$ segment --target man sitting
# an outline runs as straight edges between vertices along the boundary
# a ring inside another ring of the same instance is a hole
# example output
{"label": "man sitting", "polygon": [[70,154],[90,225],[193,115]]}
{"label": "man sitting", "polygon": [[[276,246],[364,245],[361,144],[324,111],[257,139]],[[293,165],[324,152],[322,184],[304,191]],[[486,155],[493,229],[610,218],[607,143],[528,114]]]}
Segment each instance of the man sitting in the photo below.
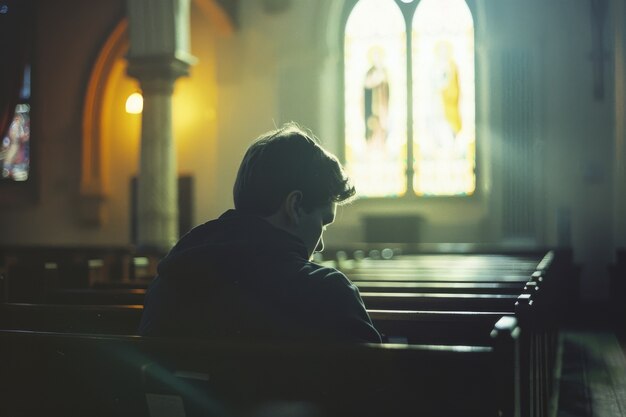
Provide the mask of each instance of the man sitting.
{"label": "man sitting", "polygon": [[248,149],[239,168],[233,191],[235,209],[227,211],[218,218],[196,227],[180,239],[158,266],[158,274],[148,290],[139,331],[141,335],[253,340],[344,342],[380,342],[380,336],[372,324],[356,287],[339,271],[312,263],[310,259],[315,250],[323,248],[322,233],[335,219],[336,206],[351,199],[355,193],[338,160],[319,145],[316,139],[292,123],[258,137]]}

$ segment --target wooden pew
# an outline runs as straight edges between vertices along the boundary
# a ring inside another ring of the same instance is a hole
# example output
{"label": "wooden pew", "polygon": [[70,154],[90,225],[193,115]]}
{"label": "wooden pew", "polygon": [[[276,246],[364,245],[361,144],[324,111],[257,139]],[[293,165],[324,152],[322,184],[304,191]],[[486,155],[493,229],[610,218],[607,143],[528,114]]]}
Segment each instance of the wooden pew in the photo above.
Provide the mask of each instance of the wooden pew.
{"label": "wooden pew", "polygon": [[[420,271],[408,270],[399,275],[396,273],[380,272],[374,274],[385,281],[356,281],[356,285],[361,289],[365,299],[369,299],[369,308],[388,309],[394,297],[400,304],[398,308],[415,310],[435,308],[443,304],[450,304],[455,309],[476,310],[475,305],[479,304],[489,311],[510,311],[514,296],[520,293],[532,273],[522,276],[516,276],[512,282],[512,275],[504,275],[497,271],[481,271],[479,276],[475,269],[467,271],[458,268],[453,276],[448,269],[438,272],[437,280],[418,281],[422,278],[414,276]],[[142,304],[145,292],[144,288],[135,288],[132,284],[121,288],[75,289],[60,289],[48,292],[45,302],[52,303],[96,304]],[[412,295],[399,295],[395,293],[415,293]],[[409,299],[416,301],[413,306]],[[459,303],[463,298],[465,305]],[[144,287],[143,282],[139,287]],[[539,280],[544,279],[540,275]]]}
{"label": "wooden pew", "polygon": [[[494,313],[466,312],[424,312],[370,311],[372,319],[381,332],[391,341],[441,346],[468,345],[485,345],[489,343],[489,333],[494,324],[499,318]],[[0,328],[9,329],[26,329],[40,331],[50,331],[113,334],[135,334],[141,316],[142,306],[88,306],[66,305],[56,306],[13,304],[0,305]],[[523,394],[527,400],[525,407],[534,409],[536,413],[549,408],[548,399],[554,395],[553,377],[552,373],[555,366],[556,346],[549,330],[528,310],[521,310],[518,316],[523,324],[521,335],[519,339],[520,377],[524,382]],[[526,302],[521,308],[531,308],[530,297],[525,297]]]}
{"label": "wooden pew", "polygon": [[[522,290],[526,282],[460,282],[400,282],[378,281],[361,281],[350,279],[361,291],[390,292],[416,292],[483,293],[506,294],[519,294]],[[113,282],[102,282],[94,285],[92,289],[147,289],[151,281],[115,281]]]}
{"label": "wooden pew", "polygon": [[379,281],[358,281],[352,280],[353,284],[356,285],[361,292],[382,292],[415,293],[458,293],[481,294],[512,294],[517,295],[522,292],[526,282],[421,282],[401,282]]}
{"label": "wooden pew", "polygon": [[342,259],[342,268],[353,269],[358,269],[362,267],[373,268],[387,268],[392,263],[396,269],[437,269],[446,268],[481,271],[496,268],[503,270],[515,271],[522,270],[530,271],[534,270],[546,252],[537,252],[530,256],[520,255],[507,255],[494,253],[490,254],[460,253],[447,253],[402,255],[385,258],[376,257],[348,259]]}
{"label": "wooden pew", "polygon": [[[6,303],[0,305],[0,329],[103,334],[119,334],[136,335],[143,309],[141,305],[66,305],[16,304]],[[489,340],[489,333],[497,321],[504,315],[513,316],[513,313],[501,314],[497,313],[458,311],[453,312],[429,311],[396,311],[374,310],[369,312],[376,327],[385,337],[387,341],[393,342],[431,344],[486,344]]]}
{"label": "wooden pew", "polygon": [[[537,319],[542,316],[536,313],[549,311],[551,298],[545,297],[536,297],[540,293],[546,294],[546,288],[553,290],[557,287],[554,270],[545,265],[540,268],[541,262],[534,274],[533,281],[526,286],[526,305],[519,308],[515,307],[507,310],[507,314],[516,313],[523,324],[523,330],[520,342],[520,361],[524,370],[519,376],[527,382],[523,397],[529,399],[524,406],[529,413],[531,409],[537,415],[544,413],[548,406],[546,400],[554,390],[550,385],[551,381],[550,373],[554,366],[555,347],[554,334],[551,330],[549,321]],[[475,333],[462,334],[459,330],[459,318],[449,317],[447,335],[444,330],[440,335],[436,333],[437,326],[433,324],[437,306],[433,300],[432,311],[413,311],[406,314],[416,316],[422,313],[421,320],[400,319],[383,321],[373,315],[378,327],[383,323],[393,325],[392,329],[401,337],[406,337],[407,341],[419,341],[428,342],[428,328],[433,335],[431,342],[437,344],[453,343],[453,339],[474,342],[481,341],[485,334],[482,330]],[[467,322],[464,329],[487,329],[485,315],[482,321],[474,319]],[[450,298],[454,299],[467,298],[474,300],[480,297],[456,297],[449,297],[450,293],[441,298]],[[532,307],[532,314],[522,313],[526,307]],[[443,324],[445,320],[440,317],[439,324],[442,329],[447,329]],[[430,294],[420,294],[431,300],[435,297]],[[488,281],[479,281],[478,284],[488,285]],[[431,314],[430,320],[426,320],[424,314]],[[412,339],[407,338],[411,333],[406,330],[413,330]],[[396,294],[391,298],[407,298]],[[407,327],[396,324],[404,321]],[[551,288],[547,283],[554,283]],[[412,283],[408,280],[402,284]],[[460,283],[466,285],[470,281]],[[477,336],[471,340],[472,334]],[[456,306],[463,307],[462,303]],[[453,314],[448,311],[444,314]],[[421,325],[422,332],[418,331]],[[538,293],[537,288],[542,288]],[[400,313],[396,310],[393,314]],[[467,311],[463,313],[473,313]]]}
{"label": "wooden pew", "polygon": [[[498,315],[514,314],[516,297],[511,295],[487,294],[438,294],[392,293],[386,295],[363,293],[363,297],[369,310],[405,310],[420,313],[419,317],[439,318],[437,322],[441,330],[438,334],[435,326],[427,323],[434,320],[421,320],[420,328],[416,323],[412,323],[413,329],[404,328],[397,323],[392,326],[393,333],[387,332],[389,320],[378,323],[384,333],[397,338],[404,337],[411,341],[424,341],[425,339],[417,339],[416,335],[440,334],[445,336],[447,328],[452,338],[459,333],[459,325],[454,323],[458,317],[474,317],[478,322],[476,326],[468,326],[465,334],[471,334],[472,329],[480,328],[475,334],[486,334],[483,330],[495,323]],[[73,309],[68,306],[59,305],[50,307],[51,313],[46,313],[47,306],[18,305],[4,306],[10,317],[20,317],[19,309],[23,311],[21,323],[22,328],[41,330],[85,331],[134,334],[141,312],[132,306],[129,313],[123,313],[124,307],[108,309],[104,304],[112,305],[123,302],[142,304],[145,290],[128,289],[81,289],[79,290],[60,290],[57,301],[66,304],[94,304],[86,307],[77,306]],[[529,282],[524,289],[534,297],[535,309],[542,304],[537,302],[540,298],[537,284],[542,282],[540,276],[537,282]],[[452,311],[447,326],[441,326],[441,312]],[[485,323],[486,312],[492,312],[490,322]],[[404,317],[400,320],[404,323],[411,322]],[[68,319],[73,313],[75,321]],[[442,340],[442,336],[437,336],[438,343]],[[397,333],[402,327],[404,333]],[[10,328],[20,328],[19,324]],[[41,315],[41,320],[35,319]]]}
{"label": "wooden pew", "polygon": [[[346,271],[349,277],[363,288],[363,292],[396,292],[413,286],[415,292],[451,292],[476,293],[514,294],[513,289],[523,286],[528,279],[529,273],[521,274],[519,264],[522,260],[508,256],[466,255],[422,255],[415,257],[407,256],[389,261],[363,260],[358,265],[369,265],[360,273],[358,268],[352,271]],[[27,275],[29,279],[21,279],[25,282],[36,280],[38,284],[32,285],[30,296],[4,297],[8,301],[57,303],[62,302],[81,303],[81,300],[75,301],[70,293],[84,291],[85,303],[123,303],[140,303],[139,296],[126,296],[121,292],[110,301],[105,300],[106,296],[93,293],[82,284],[72,283],[77,280],[67,278],[58,261],[60,254],[59,250],[44,253],[37,261],[20,263],[20,267],[29,266],[21,275]],[[117,290],[126,289],[133,290],[146,288],[148,284],[145,280],[139,281],[117,281],[98,279],[91,284],[100,285],[98,289]],[[87,248],[82,255],[64,255],[68,258],[86,260],[90,270],[101,270],[106,263],[98,259],[87,259],[94,256],[94,249]],[[374,279],[388,281],[387,289],[381,281],[367,283]],[[465,284],[466,291],[460,290],[460,283]],[[24,289],[20,293],[29,293]],[[513,266],[506,266],[513,261]],[[534,261],[525,260],[527,264]],[[104,300],[98,301],[101,296]],[[52,259],[57,261],[46,261]]]}
{"label": "wooden pew", "polygon": [[[362,254],[353,260],[338,257],[337,262],[352,279],[358,282],[379,282],[378,288],[395,292],[404,285],[418,287],[432,282],[437,286],[448,283],[465,285],[469,281],[476,283],[514,283],[524,286],[523,294],[515,304],[515,314],[520,320],[522,330],[520,360],[525,370],[523,377],[527,381],[525,397],[529,399],[524,406],[524,415],[546,415],[552,411],[548,399],[553,398],[554,389],[552,372],[555,368],[559,323],[575,303],[575,295],[578,291],[576,267],[572,263],[571,250],[548,251],[542,256],[529,257],[525,265],[502,262],[496,264],[482,263],[494,267],[490,270],[480,267],[481,261],[470,267],[468,260],[463,267],[463,261],[453,262],[448,258],[439,255],[431,256],[404,256],[389,260],[376,256],[364,260]],[[471,256],[466,259],[485,260],[485,258]],[[403,326],[399,333],[407,331]],[[365,283],[361,288],[368,288]]]}
{"label": "wooden pew", "polygon": [[523,283],[527,282],[531,273],[508,273],[496,271],[491,272],[461,271],[431,271],[409,270],[405,271],[393,270],[360,270],[358,271],[344,271],[351,280],[358,281],[380,281],[403,282],[450,282],[503,283]]}
{"label": "wooden pew", "polygon": [[143,305],[58,305],[15,303],[0,303],[0,329],[58,332],[107,334],[121,334],[136,335],[143,310]]}
{"label": "wooden pew", "polygon": [[[404,270],[399,273],[390,269],[367,273],[372,280],[375,275],[380,281],[356,281],[356,285],[360,288],[364,300],[368,309],[402,309],[409,310],[450,309],[505,312],[512,311],[515,296],[525,291],[534,292],[535,302],[545,306],[552,302],[552,310],[566,309],[561,303],[562,292],[569,291],[561,288],[565,285],[560,268],[555,268],[555,253],[551,250],[535,265],[536,269],[516,278],[511,275],[501,275],[497,270],[481,271],[479,276],[474,270],[464,272],[457,268],[455,275],[447,270],[440,270],[437,281],[419,275],[418,270]],[[391,265],[395,261],[379,261]],[[545,303],[541,298],[551,301]],[[542,289],[541,294],[536,290]]]}
{"label": "wooden pew", "polygon": [[4,277],[4,284],[1,293],[4,301],[17,302],[45,302],[48,292],[61,288],[88,288],[100,283],[120,283],[143,282],[154,277],[156,270],[156,265],[163,254],[153,253],[138,253],[131,247],[117,247],[97,246],[75,247],[25,246],[0,246],[0,270]]}
{"label": "wooden pew", "polygon": [[529,276],[550,256],[550,252],[544,253],[539,252],[529,256],[470,254],[405,255],[386,259],[377,259],[345,260],[338,262],[339,268],[355,281],[368,280],[438,282],[444,281],[457,282],[512,282],[527,281]]}
{"label": "wooden pew", "polygon": [[452,294],[442,293],[360,293],[367,309],[398,310],[409,310],[470,311],[512,312],[518,295],[500,294],[468,294],[454,293]]}
{"label": "wooden pew", "polygon": [[[10,304],[0,304],[0,328],[9,329],[24,329],[40,331],[53,331],[83,333],[118,334],[136,334],[142,312],[142,306],[138,305],[125,306],[103,305],[70,305]],[[473,311],[394,311],[374,310],[369,312],[375,325],[388,341],[399,341],[409,343],[452,344],[471,344],[486,343],[490,329],[502,315],[512,316],[514,312],[500,313]]]}
{"label": "wooden pew", "polygon": [[[512,311],[518,295],[510,294],[445,293],[383,292],[360,292],[367,309],[429,310],[441,310]],[[45,301],[50,304],[112,305],[137,304],[143,304],[146,290],[138,289],[64,289],[51,292]]]}
{"label": "wooden pew", "polygon": [[[426,282],[364,281],[354,282],[366,298],[371,298],[371,308],[389,308],[384,303],[397,299],[404,298],[407,303],[409,298],[426,303],[434,304],[434,307],[408,306],[401,306],[397,308],[411,309],[438,308],[437,305],[448,302],[452,306],[464,297],[470,304],[466,307],[459,308],[474,310],[471,299],[482,298],[486,307],[491,310],[503,308],[498,306],[506,303],[509,310],[512,303],[505,301],[522,292],[527,283],[522,281],[514,282],[470,282],[471,277],[467,277],[467,281],[463,282],[434,281]],[[67,288],[57,289],[48,291],[44,302],[51,304],[142,304],[145,293],[146,284],[125,283],[126,285],[117,286],[112,283],[108,285],[103,285],[96,288],[81,288],[77,289]],[[450,294],[447,301],[442,294]],[[540,275],[536,278],[540,281],[544,278]],[[442,277],[446,273],[440,272]],[[494,304],[496,307],[487,307]],[[398,295],[402,293],[411,295]]]}
{"label": "wooden pew", "polygon": [[[392,340],[415,343],[442,345],[486,343],[489,328],[497,318],[494,313],[429,311],[424,312],[372,311],[372,317],[377,327]],[[120,306],[86,306],[66,305],[58,306],[22,305],[3,305],[0,314],[0,327],[42,330],[134,334],[141,315],[141,306],[126,307]],[[520,375],[526,381],[524,395],[529,398],[527,407],[542,411],[548,408],[546,399],[551,397],[554,390],[552,384],[552,372],[554,368],[556,348],[553,332],[536,313],[535,305],[532,301],[532,294],[523,294],[518,301],[516,314],[522,324],[520,359],[523,371]],[[12,314],[3,314],[6,309]]]}
{"label": "wooden pew", "polygon": [[0,390],[0,415],[91,416],[149,416],[151,405],[163,412],[165,403],[172,407],[183,404],[187,415],[247,416],[273,405],[302,405],[322,416],[452,416],[519,416],[519,370],[515,360],[518,332],[514,318],[498,322],[493,332],[494,337],[490,346],[370,345],[324,345],[210,342],[194,340],[166,340],[135,337],[74,335],[34,332],[0,331],[0,380],[6,389]]}
{"label": "wooden pew", "polygon": [[[495,287],[494,294],[468,294],[452,292],[448,293],[390,293],[386,294],[363,292],[362,295],[369,310],[406,310],[421,313],[420,317],[428,317],[428,313],[432,311],[431,318],[443,311],[450,311],[477,317],[488,317],[477,313],[492,312],[492,317],[507,314],[513,314],[515,310],[514,305],[517,296],[510,294],[497,294],[498,285],[511,285],[507,283],[497,283],[491,284],[477,283],[478,288],[483,288],[488,285]],[[142,304],[145,290],[137,289],[80,289],[76,290],[58,290],[50,300],[54,303],[71,304]],[[421,331],[414,322],[415,330],[403,334],[389,334],[393,337],[400,337],[412,335],[408,340],[415,341],[425,339],[415,339],[415,335],[426,334],[437,334],[434,326]],[[78,316],[88,316],[83,322],[86,323],[90,320],[94,323],[93,329],[105,328],[107,332],[111,332],[112,327],[101,326],[98,322],[107,322],[105,320],[87,319],[95,310],[86,309],[84,313],[76,312]],[[533,292],[536,306],[539,299],[537,289],[543,277],[539,276],[538,281],[529,283],[524,289]],[[449,286],[453,289],[475,284],[461,283],[433,283],[433,286]],[[126,327],[121,323],[118,327],[125,332],[134,333],[136,326]],[[106,319],[119,313],[114,313],[102,310],[99,314]],[[488,323],[482,322],[482,329],[494,324],[497,319],[493,318]],[[403,285],[425,285],[420,283],[395,283]],[[387,321],[376,325],[382,325],[385,333]],[[458,324],[456,329],[449,334],[458,335]],[[422,320],[422,330],[429,320]],[[46,330],[45,326],[38,325],[37,329]],[[398,329],[397,322],[393,328],[395,333]],[[467,333],[471,333],[472,326],[468,326]],[[60,311],[61,306],[57,306],[55,311]],[[449,325],[441,328],[450,329]],[[454,320],[452,315],[449,324]],[[84,326],[80,329],[90,329]],[[406,317],[402,321],[407,322]],[[529,285],[533,286],[528,290]]]}
{"label": "wooden pew", "polygon": [[558,399],[557,392],[558,388],[554,384],[556,380],[558,345],[558,327],[553,315],[546,314],[545,309],[540,303],[535,303],[531,294],[521,294],[516,304],[516,317],[525,330],[521,334],[519,343],[520,349],[519,356],[520,366],[523,371],[521,375],[524,381],[522,392],[522,396],[528,399],[523,406],[522,415],[541,416],[555,415],[557,404],[554,400]]}
{"label": "wooden pew", "polygon": [[[569,289],[563,271],[568,269],[567,263],[554,264],[555,253],[548,253],[537,266],[536,270],[531,273],[531,280],[525,284],[523,292],[513,305],[506,307],[501,312],[513,311],[520,322],[522,330],[520,357],[524,390],[522,395],[529,400],[523,405],[524,415],[548,415],[555,406],[549,401],[554,398],[555,391],[553,373],[556,368],[558,314],[565,310],[562,293],[568,294]],[[380,299],[373,298],[364,292],[364,299],[369,308],[386,308],[390,309],[411,308],[427,310],[437,302],[429,299],[423,294],[416,297],[415,294],[388,294]],[[442,294],[441,298],[445,309],[457,306],[461,309],[489,310],[486,304],[480,305],[463,304],[463,302],[446,300],[454,298],[455,294]],[[422,276],[413,281],[409,271],[392,271],[380,269],[374,272],[392,281],[399,278],[405,282],[419,282]],[[394,320],[393,326],[401,328],[387,331],[406,334],[407,327]],[[471,299],[473,303],[478,301],[470,295],[455,295],[462,299]],[[450,279],[452,275],[447,275],[446,280]],[[431,330],[435,336],[437,330]],[[428,312],[417,312],[423,314]],[[378,326],[382,327],[379,321]]]}
{"label": "wooden pew", "polygon": [[395,343],[450,345],[462,343],[469,344],[488,344],[490,332],[499,319],[504,316],[514,317],[514,313],[502,313],[471,311],[408,311],[386,310],[369,310],[368,312],[375,326],[383,336],[385,341]]}
{"label": "wooden pew", "polygon": [[151,279],[144,279],[129,281],[116,281],[100,282],[93,285],[92,289],[147,289],[151,282],[154,277],[149,278]]}
{"label": "wooden pew", "polygon": [[89,288],[87,289],[59,289],[49,292],[45,302],[52,304],[70,304],[93,305],[127,305],[132,304],[143,305],[146,291],[145,289],[95,289]]}

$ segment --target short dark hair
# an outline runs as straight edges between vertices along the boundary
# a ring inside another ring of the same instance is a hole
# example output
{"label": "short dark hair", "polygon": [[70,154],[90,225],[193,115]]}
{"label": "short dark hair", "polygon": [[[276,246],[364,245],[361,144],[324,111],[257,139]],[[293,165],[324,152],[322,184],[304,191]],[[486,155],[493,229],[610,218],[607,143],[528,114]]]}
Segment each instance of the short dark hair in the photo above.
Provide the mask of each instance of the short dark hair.
{"label": "short dark hair", "polygon": [[356,193],[337,158],[322,148],[313,134],[304,130],[292,121],[275,130],[262,135],[254,141],[245,154],[239,168],[233,191],[235,208],[243,212],[264,216],[272,215],[277,211],[287,195],[294,190],[300,190],[303,195],[302,207],[309,212],[314,209],[330,202],[343,203],[351,199]]}

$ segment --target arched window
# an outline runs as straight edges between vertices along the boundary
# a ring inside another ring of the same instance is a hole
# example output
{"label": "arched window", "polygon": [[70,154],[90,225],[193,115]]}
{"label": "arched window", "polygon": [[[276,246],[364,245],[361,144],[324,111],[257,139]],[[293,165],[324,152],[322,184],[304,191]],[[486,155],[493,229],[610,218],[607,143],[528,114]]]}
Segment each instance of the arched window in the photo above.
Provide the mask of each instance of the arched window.
{"label": "arched window", "polygon": [[464,0],[421,0],[417,6],[409,0],[359,0],[349,15],[344,33],[345,107],[345,147],[346,166],[361,196],[374,197],[400,196],[408,193],[433,196],[470,195],[475,191],[475,114],[474,33],[471,13]]}
{"label": "arched window", "polygon": [[346,24],[344,49],[345,65],[345,113],[346,167],[356,184],[360,194],[366,196],[397,196],[406,193],[407,131],[407,74],[406,23],[394,0],[360,0],[354,8]]}
{"label": "arched window", "polygon": [[473,193],[475,188],[475,128],[474,39],[472,15],[464,0],[421,0],[414,15],[412,28],[413,38],[412,51],[413,73],[413,118],[414,190],[419,195],[468,195]]}

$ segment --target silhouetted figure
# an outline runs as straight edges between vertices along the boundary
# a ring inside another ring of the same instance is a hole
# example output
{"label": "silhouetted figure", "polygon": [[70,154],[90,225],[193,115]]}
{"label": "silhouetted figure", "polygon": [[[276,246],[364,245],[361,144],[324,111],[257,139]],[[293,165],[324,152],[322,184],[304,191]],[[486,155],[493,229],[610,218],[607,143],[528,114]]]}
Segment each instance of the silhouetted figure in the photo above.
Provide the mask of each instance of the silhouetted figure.
{"label": "silhouetted figure", "polygon": [[334,221],[336,205],[350,199],[355,193],[337,159],[321,147],[313,137],[294,124],[287,124],[281,128],[263,135],[254,142],[247,151],[240,166],[234,188],[235,209],[227,211],[218,218],[195,228],[183,237],[159,264],[158,273],[146,295],[144,311],[139,331],[141,335],[267,340],[313,340],[325,342],[380,342],[380,336],[372,324],[356,287],[339,271],[312,263],[310,259],[315,249],[323,249],[322,235],[326,226]]}

